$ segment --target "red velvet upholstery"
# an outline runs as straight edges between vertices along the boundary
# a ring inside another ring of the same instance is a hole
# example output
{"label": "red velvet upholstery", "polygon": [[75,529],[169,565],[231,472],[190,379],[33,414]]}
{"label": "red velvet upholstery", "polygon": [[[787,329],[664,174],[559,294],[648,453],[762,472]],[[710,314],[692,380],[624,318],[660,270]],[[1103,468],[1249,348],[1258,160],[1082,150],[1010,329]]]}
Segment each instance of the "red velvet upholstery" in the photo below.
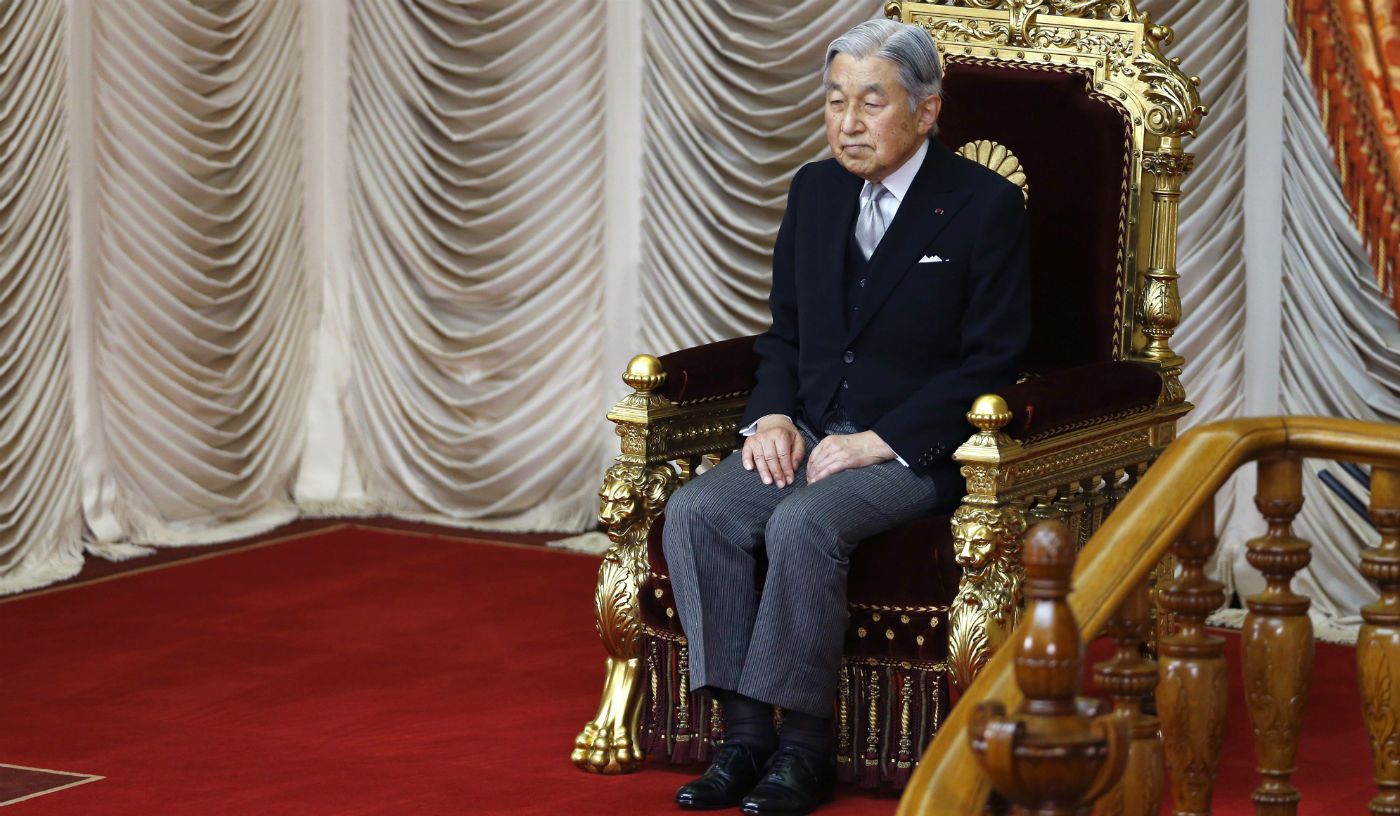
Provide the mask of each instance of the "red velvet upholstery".
{"label": "red velvet upholstery", "polygon": [[940,514],[919,519],[864,541],[852,557],[848,577],[848,603],[851,619],[846,633],[845,652],[847,656],[940,662],[947,658],[948,607],[956,594],[962,570],[955,564],[950,514]]}
{"label": "red velvet upholstery", "polygon": [[665,520],[664,514],[654,521],[649,531],[647,549],[649,573],[639,592],[640,619],[650,628],[679,637],[684,635],[681,625],[674,611],[675,604],[669,580],[669,572],[662,545]]}
{"label": "red velvet upholstery", "polygon": [[1006,401],[1013,414],[1013,420],[1005,430],[1008,435],[1022,441],[1030,441],[1152,408],[1160,393],[1162,382],[1154,367],[1147,364],[1123,361],[1108,361],[1062,370],[1003,389],[998,392]]}
{"label": "red velvet upholstery", "polygon": [[1123,110],[1103,99],[1086,94],[1092,88],[1091,71],[996,64],[950,54],[945,77],[945,103],[939,121],[939,140],[954,150],[971,141],[987,139],[1006,145],[1019,159],[1028,177],[1029,238],[1032,279],[1032,340],[1025,366],[1044,371],[1114,359],[1116,321],[1126,319],[1117,294],[1117,267],[1123,252],[1119,226],[1126,217],[1131,122]]}
{"label": "red velvet upholstery", "polygon": [[746,336],[676,351],[659,358],[668,376],[659,393],[677,403],[694,402],[734,395],[751,391],[755,384],[757,360],[753,352],[755,336]]}

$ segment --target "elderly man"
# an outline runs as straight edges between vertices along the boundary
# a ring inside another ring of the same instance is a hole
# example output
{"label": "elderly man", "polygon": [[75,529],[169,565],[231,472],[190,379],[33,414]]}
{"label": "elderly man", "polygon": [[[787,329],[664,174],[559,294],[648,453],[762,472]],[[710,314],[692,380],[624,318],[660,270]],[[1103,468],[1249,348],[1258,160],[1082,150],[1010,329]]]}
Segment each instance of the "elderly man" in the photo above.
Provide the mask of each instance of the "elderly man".
{"label": "elderly man", "polygon": [[[663,541],[678,611],[689,643],[691,682],[721,701],[728,736],[706,774],[679,789],[676,800],[682,808],[709,809],[741,804],[745,814],[808,812],[830,796],[834,777],[832,718],[847,613],[846,584],[848,560],[863,538],[956,503],[964,490],[950,453],[970,434],[963,415],[976,395],[1011,383],[1029,332],[1024,202],[1019,187],[931,140],[941,108],[941,67],[930,37],[918,26],[879,20],[860,24],[829,45],[824,68],[826,135],[835,158],[806,165],[794,176],[773,256],[772,325],[757,341],[757,383],[746,412],[743,450],[687,484],[668,503]],[[760,594],[755,592],[755,553],[766,549],[767,569]],[[785,709],[781,735],[774,730],[773,706]]]}

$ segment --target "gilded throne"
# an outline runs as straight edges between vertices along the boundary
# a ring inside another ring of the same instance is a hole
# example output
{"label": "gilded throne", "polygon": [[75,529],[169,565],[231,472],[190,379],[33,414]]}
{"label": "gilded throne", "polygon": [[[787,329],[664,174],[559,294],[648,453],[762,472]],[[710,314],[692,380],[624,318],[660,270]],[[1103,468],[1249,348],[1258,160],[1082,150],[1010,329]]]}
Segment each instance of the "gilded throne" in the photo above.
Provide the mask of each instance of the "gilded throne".
{"label": "gilded throne", "polygon": [[[1131,0],[954,0],[945,4],[888,2],[886,15],[919,24],[934,38],[945,63],[945,106],[938,139],[1022,185],[1027,196],[1032,268],[1032,346],[1021,381],[977,400],[966,416],[975,432],[955,453],[968,487],[954,512],[921,519],[863,542],[850,563],[848,627],[837,711],[838,768],[844,780],[901,788],[949,706],[949,684],[964,689],[1017,623],[1021,602],[1021,539],[1030,521],[1060,518],[1082,545],[1174,436],[1177,420],[1190,409],[1179,379],[1183,360],[1169,344],[1181,316],[1175,262],[1178,199],[1192,157],[1182,150],[1204,113],[1196,86],[1161,50],[1173,39],[1170,29],[1152,24]],[[724,728],[717,707],[689,691],[686,643],[674,611],[657,522],[672,491],[702,465],[730,452],[755,372],[752,336],[631,361],[623,379],[633,390],[608,413],[621,440],[621,452],[603,480],[601,520],[613,541],[600,570],[596,596],[598,630],[609,656],[600,710],[578,736],[571,759],[585,771],[630,772],[648,753],[679,762],[705,759]]]}

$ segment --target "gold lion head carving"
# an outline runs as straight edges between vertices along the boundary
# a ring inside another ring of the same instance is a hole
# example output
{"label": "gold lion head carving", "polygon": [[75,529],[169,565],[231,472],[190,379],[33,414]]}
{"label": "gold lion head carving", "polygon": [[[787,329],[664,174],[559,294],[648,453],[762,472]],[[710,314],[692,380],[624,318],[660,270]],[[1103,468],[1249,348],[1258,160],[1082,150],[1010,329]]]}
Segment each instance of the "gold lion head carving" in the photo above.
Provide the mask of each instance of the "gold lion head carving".
{"label": "gold lion head carving", "polygon": [[964,505],[958,508],[953,519],[955,551],[955,561],[967,572],[977,572],[990,565],[1015,561],[1019,540],[1025,526],[1020,514],[1012,510],[1004,511],[996,509]]}
{"label": "gold lion head carving", "polygon": [[652,520],[662,511],[669,496],[675,490],[677,479],[674,470],[666,464],[645,467],[623,464],[615,464],[609,468],[599,492],[600,504],[599,521],[605,527],[610,538],[617,543],[636,531],[644,531]]}
{"label": "gold lion head carving", "polygon": [[1010,619],[1019,600],[1022,570],[1020,563],[1020,541],[1026,526],[1023,515],[1013,508],[994,508],[964,505],[955,512],[953,519],[955,559],[964,572],[959,591],[959,604],[977,609],[998,619]]}

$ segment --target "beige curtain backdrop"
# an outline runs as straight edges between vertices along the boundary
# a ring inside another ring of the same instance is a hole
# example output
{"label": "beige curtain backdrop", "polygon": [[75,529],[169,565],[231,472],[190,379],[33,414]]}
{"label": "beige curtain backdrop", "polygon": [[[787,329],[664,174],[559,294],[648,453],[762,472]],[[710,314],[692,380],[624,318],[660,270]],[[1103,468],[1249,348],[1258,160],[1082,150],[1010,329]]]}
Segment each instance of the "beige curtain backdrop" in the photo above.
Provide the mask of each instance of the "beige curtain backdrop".
{"label": "beige curtain backdrop", "polygon": [[70,250],[66,102],[66,8],[62,0],[38,0],[0,7],[0,592],[40,585],[75,573],[82,564],[82,525],[71,387],[70,295],[67,275]]}
{"label": "beige curtain backdrop", "polygon": [[[234,538],[294,516],[382,513],[497,529],[585,529],[592,517],[600,464],[616,446],[602,411],[622,393],[612,361],[621,345],[655,353],[762,328],[770,251],[789,179],[800,163],[824,156],[817,73],[825,43],[880,4],[590,0],[236,1],[211,7],[191,0],[33,0],[0,10],[0,470],[0,592],[41,584],[77,571],[83,546],[111,558],[132,555],[140,546]],[[1288,52],[1283,316],[1278,326],[1244,323],[1245,0],[1143,0],[1142,6],[1179,31],[1172,53],[1203,78],[1212,111],[1192,148],[1200,158],[1183,203],[1180,262],[1186,318],[1178,337],[1196,422],[1242,413],[1242,388],[1276,369],[1247,371],[1243,348],[1250,332],[1282,332],[1284,352],[1277,388],[1283,410],[1393,419],[1400,413],[1400,345],[1350,225],[1295,50]],[[1347,621],[1368,591],[1355,572],[1355,553],[1372,531],[1313,480],[1299,526],[1319,547],[1306,581],[1328,619]],[[1221,574],[1246,591],[1257,578],[1240,557],[1251,506],[1223,495]],[[648,317],[619,313],[617,303],[635,303]]]}
{"label": "beige curtain backdrop", "polygon": [[311,366],[302,208],[299,11],[295,3],[243,0],[211,6],[179,0],[144,0],[138,3],[95,3],[81,6],[90,18],[93,195],[92,245],[76,273],[89,293],[90,344],[79,347],[88,433],[84,452],[87,520],[97,542],[175,544],[224,539],[294,518],[288,489],[302,446],[302,407]]}
{"label": "beige curtain backdrop", "polygon": [[349,6],[349,168],[350,236],[349,303],[344,334],[348,338],[349,377],[343,394],[347,443],[355,456],[368,500],[360,509],[518,529],[581,529],[593,519],[600,446],[601,367],[603,208],[603,3],[593,0],[469,3],[356,1]]}

